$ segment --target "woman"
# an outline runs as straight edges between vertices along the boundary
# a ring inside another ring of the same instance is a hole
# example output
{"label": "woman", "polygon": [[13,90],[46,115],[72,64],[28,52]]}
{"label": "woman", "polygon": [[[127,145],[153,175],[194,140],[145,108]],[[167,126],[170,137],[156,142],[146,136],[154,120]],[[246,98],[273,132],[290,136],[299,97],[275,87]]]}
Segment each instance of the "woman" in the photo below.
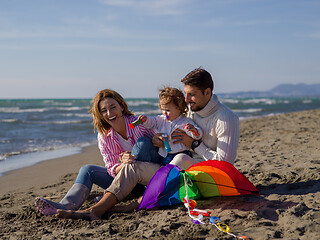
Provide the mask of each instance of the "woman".
{"label": "woman", "polygon": [[[81,168],[76,179],[75,183],[59,203],[42,198],[36,197],[35,204],[39,211],[45,215],[52,215],[57,213],[57,209],[70,210],[75,210],[79,208],[88,197],[94,183],[104,189],[108,188],[116,175],[122,168],[125,164],[130,163],[137,159],[141,161],[151,161],[158,158],[157,149],[152,146],[152,138],[155,132],[147,129],[141,125],[131,129],[128,124],[138,119],[129,110],[126,102],[121,95],[111,89],[106,89],[99,92],[94,98],[92,102],[90,111],[93,118],[94,129],[98,129],[98,145],[102,156],[105,163],[105,167],[93,165],[86,165]],[[132,152],[133,157],[129,153]],[[133,155],[136,152],[137,156]]]}

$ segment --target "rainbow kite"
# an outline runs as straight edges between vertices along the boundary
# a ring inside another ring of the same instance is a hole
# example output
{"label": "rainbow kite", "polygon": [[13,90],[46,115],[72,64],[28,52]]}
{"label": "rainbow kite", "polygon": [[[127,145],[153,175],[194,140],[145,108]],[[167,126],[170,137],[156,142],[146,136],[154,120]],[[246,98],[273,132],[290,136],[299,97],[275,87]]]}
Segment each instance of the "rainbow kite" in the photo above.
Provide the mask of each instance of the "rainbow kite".
{"label": "rainbow kite", "polygon": [[224,161],[208,160],[194,165],[184,171],[177,166],[168,164],[165,166],[159,169],[150,181],[146,189],[138,209],[149,209],[155,207],[165,206],[183,203],[183,199],[187,196],[188,199],[198,199],[203,197],[226,196],[231,196],[255,194],[259,195],[260,193],[246,177],[242,174],[231,164]]}

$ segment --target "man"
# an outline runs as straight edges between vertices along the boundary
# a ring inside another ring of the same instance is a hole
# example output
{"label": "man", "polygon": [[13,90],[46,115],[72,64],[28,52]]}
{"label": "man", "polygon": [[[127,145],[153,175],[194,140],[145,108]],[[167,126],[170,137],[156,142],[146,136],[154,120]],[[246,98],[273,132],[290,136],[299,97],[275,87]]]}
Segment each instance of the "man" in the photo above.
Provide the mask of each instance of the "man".
{"label": "man", "polygon": [[[189,115],[199,127],[203,130],[204,134],[201,141],[192,139],[180,129],[171,134],[176,143],[182,143],[191,148],[195,153],[193,159],[185,154],[179,154],[170,162],[185,169],[198,162],[205,160],[211,159],[227,161],[233,164],[236,154],[239,136],[239,121],[237,116],[228,108],[219,102],[216,95],[212,94],[213,88],[213,81],[211,75],[205,69],[199,68],[192,71],[181,80],[184,84],[185,99],[189,106]],[[126,164],[116,176],[110,187],[106,191],[102,199],[95,205],[83,211],[78,211],[58,210],[58,217],[65,218],[79,218],[100,219],[102,215],[114,206],[117,202],[122,200],[130,193],[137,183],[147,185],[151,178],[160,167],[160,165],[154,163],[137,161],[130,164]],[[160,134],[153,138],[153,144],[158,147],[164,146]],[[128,163],[128,158],[132,158],[131,154],[124,154],[121,159]]]}
{"label": "man", "polygon": [[176,142],[180,142],[191,148],[194,152],[193,158],[180,154],[171,163],[185,169],[196,163],[206,160],[213,160],[226,161],[232,164],[234,164],[237,151],[239,136],[239,119],[230,109],[218,101],[217,96],[213,92],[213,81],[211,75],[205,70],[201,68],[197,68],[184,77],[180,82],[184,83],[185,100],[189,106],[188,116],[203,130],[204,134],[201,140],[194,140],[187,135],[184,131],[178,130],[172,134],[172,139],[176,139]]}

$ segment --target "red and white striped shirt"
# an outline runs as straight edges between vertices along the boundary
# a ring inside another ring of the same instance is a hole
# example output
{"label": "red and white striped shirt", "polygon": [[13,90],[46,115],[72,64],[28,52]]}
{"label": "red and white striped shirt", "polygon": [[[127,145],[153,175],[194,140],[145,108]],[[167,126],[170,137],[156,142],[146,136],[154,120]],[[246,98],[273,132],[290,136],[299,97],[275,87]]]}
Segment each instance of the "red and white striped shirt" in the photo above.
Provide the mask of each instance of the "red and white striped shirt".
{"label": "red and white striped shirt", "polygon": [[[98,132],[98,145],[106,167],[109,175],[115,177],[116,173],[115,168],[121,164],[118,160],[121,153],[125,151],[121,145],[120,145],[118,137],[114,129],[112,127],[104,136]],[[138,138],[144,136],[152,138],[156,132],[154,130],[148,129],[141,124],[132,129],[128,125],[138,119],[136,118],[138,117],[131,115],[132,116],[124,115],[124,118],[126,126],[126,130],[127,136],[129,141],[134,145]]]}

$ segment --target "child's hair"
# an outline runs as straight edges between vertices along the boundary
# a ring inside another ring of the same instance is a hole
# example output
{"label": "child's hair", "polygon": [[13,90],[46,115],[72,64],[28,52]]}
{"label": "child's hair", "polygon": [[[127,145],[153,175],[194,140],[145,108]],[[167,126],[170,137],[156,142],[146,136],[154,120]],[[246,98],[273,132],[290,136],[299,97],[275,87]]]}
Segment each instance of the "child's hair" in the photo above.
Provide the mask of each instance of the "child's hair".
{"label": "child's hair", "polygon": [[124,114],[122,115],[133,115],[133,113],[132,112],[128,110],[128,106],[126,102],[120,94],[113,90],[109,89],[104,89],[99,92],[93,99],[91,105],[91,109],[88,111],[92,114],[94,129],[97,129],[100,134],[105,135],[107,131],[108,132],[110,128],[110,124],[105,121],[100,111],[100,107],[99,105],[101,101],[107,98],[111,98],[117,101],[122,108],[124,109],[122,113]]}
{"label": "child's hair", "polygon": [[159,101],[162,100],[164,101],[164,104],[167,104],[171,102],[176,106],[178,107],[178,108],[181,112],[181,114],[186,114],[187,110],[188,110],[187,105],[185,101],[184,95],[182,91],[176,88],[174,88],[166,86],[161,89],[159,89]]}

